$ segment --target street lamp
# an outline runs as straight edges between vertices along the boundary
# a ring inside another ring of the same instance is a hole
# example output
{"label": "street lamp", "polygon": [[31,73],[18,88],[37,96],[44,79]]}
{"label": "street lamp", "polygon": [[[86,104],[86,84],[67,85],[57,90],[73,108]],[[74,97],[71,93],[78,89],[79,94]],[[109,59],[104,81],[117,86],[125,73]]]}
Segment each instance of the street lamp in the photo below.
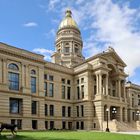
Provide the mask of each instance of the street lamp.
{"label": "street lamp", "polygon": [[106,111],[107,115],[107,125],[106,132],[110,132],[108,125],[108,115],[109,109],[107,107]]}
{"label": "street lamp", "polygon": [[137,119],[138,120],[139,120],[140,112],[138,109],[136,113]]}
{"label": "street lamp", "polygon": [[114,119],[115,119],[115,115],[117,112],[116,108],[114,106],[112,110],[113,118]]}

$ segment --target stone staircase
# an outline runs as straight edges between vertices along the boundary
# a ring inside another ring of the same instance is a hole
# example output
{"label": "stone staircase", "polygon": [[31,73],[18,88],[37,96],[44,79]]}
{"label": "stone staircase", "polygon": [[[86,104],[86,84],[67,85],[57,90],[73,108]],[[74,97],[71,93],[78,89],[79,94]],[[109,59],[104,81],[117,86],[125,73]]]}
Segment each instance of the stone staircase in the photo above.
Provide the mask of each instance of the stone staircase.
{"label": "stone staircase", "polygon": [[[138,122],[134,122],[130,123],[120,122],[114,119],[115,120],[109,121],[109,127],[110,131],[115,132],[123,131],[124,132],[129,132],[132,131],[130,132],[136,131],[134,132],[139,131],[140,131],[140,121]],[[103,128],[105,131],[106,127],[106,123],[108,122],[104,122],[103,124]]]}

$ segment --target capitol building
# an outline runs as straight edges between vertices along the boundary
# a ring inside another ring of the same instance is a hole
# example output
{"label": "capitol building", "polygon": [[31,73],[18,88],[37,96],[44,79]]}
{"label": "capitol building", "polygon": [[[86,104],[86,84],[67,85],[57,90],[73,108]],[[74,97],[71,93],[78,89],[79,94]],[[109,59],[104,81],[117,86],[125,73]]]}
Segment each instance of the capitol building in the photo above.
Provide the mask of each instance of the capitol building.
{"label": "capitol building", "polygon": [[140,86],[132,83],[130,81],[126,82],[127,75],[124,71],[126,64],[119,56],[112,47],[108,47],[108,49],[87,59],[85,59],[82,53],[83,43],[80,31],[75,21],[72,17],[72,13],[70,10],[66,10],[64,19],[61,22],[57,31],[55,43],[55,51],[51,57],[53,62],[44,61],[44,56],[11,46],[4,43],[0,43],[0,122],[16,124],[18,125],[18,129],[25,130],[39,130],[58,129],[81,130],[98,130],[105,131],[108,123],[109,131],[119,131],[140,130]]}

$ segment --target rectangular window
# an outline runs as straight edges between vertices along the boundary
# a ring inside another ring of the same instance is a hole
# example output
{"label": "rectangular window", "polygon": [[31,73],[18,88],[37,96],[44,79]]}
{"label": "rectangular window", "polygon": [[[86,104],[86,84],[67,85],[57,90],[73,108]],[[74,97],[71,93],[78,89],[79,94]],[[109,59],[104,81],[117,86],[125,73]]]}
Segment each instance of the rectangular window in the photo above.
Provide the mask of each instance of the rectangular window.
{"label": "rectangular window", "polygon": [[22,99],[12,98],[9,99],[10,105],[9,103],[10,107],[9,106],[10,109],[10,113],[15,114],[21,114],[22,112]]}
{"label": "rectangular window", "polygon": [[19,89],[19,74],[10,72],[8,74],[9,88],[10,90],[14,90],[18,91]]}
{"label": "rectangular window", "polygon": [[50,116],[54,116],[54,105],[50,105]]}
{"label": "rectangular window", "polygon": [[32,120],[32,129],[37,129],[37,120]]}
{"label": "rectangular window", "polygon": [[66,122],[64,121],[62,121],[62,129],[66,129]]}
{"label": "rectangular window", "polygon": [[116,96],[116,91],[114,90],[112,90],[112,96],[116,97],[114,96]]}
{"label": "rectangular window", "polygon": [[79,84],[79,78],[77,81],[77,84]]}
{"label": "rectangular window", "polygon": [[45,129],[48,129],[48,121],[45,121]]}
{"label": "rectangular window", "polygon": [[48,78],[47,79],[47,74],[44,74],[44,79],[47,80]]}
{"label": "rectangular window", "polygon": [[48,106],[49,105],[45,104],[45,116],[49,115],[48,114]]}
{"label": "rectangular window", "polygon": [[77,117],[79,117],[79,106],[76,106],[77,110]]}
{"label": "rectangular window", "polygon": [[138,105],[140,105],[140,99],[138,99]]}
{"label": "rectangular window", "polygon": [[96,123],[93,123],[93,128],[96,128]]}
{"label": "rectangular window", "polygon": [[135,121],[135,112],[132,112],[132,120]]}
{"label": "rectangular window", "polygon": [[81,87],[82,99],[84,98],[84,85],[81,86]]}
{"label": "rectangular window", "polygon": [[47,96],[47,82],[44,82],[44,88],[45,96]]}
{"label": "rectangular window", "polygon": [[79,122],[76,122],[76,129],[79,129]]}
{"label": "rectangular window", "polygon": [[70,100],[71,92],[71,87],[67,87],[67,99]]}
{"label": "rectangular window", "polygon": [[51,75],[49,75],[49,81],[53,81],[53,76]]}
{"label": "rectangular window", "polygon": [[81,128],[83,131],[84,127],[84,122],[82,120],[81,124]]}
{"label": "rectangular window", "polygon": [[78,85],[77,90],[77,99],[80,99],[80,89]]}
{"label": "rectangular window", "polygon": [[81,115],[83,118],[84,114],[84,107],[85,106],[81,105]]}
{"label": "rectangular window", "polygon": [[84,78],[81,78],[81,83],[84,83]]}
{"label": "rectangular window", "polygon": [[32,101],[32,106],[31,110],[32,108],[32,113],[33,115],[37,114],[37,101]]}
{"label": "rectangular window", "polygon": [[66,115],[66,107],[64,106],[62,106],[62,117],[65,117]]}
{"label": "rectangular window", "polygon": [[97,107],[93,106],[93,116],[96,117],[96,108]]}
{"label": "rectangular window", "polygon": [[65,79],[63,77],[61,80],[64,85],[65,83]]}
{"label": "rectangular window", "polygon": [[68,129],[71,130],[72,130],[72,122],[68,122]]}
{"label": "rectangular window", "polygon": [[65,99],[65,87],[66,86],[62,85],[62,99]]}
{"label": "rectangular window", "polygon": [[65,47],[65,53],[69,53],[70,48],[69,47]]}
{"label": "rectangular window", "polygon": [[49,83],[49,97],[53,97],[54,90],[54,86],[53,83]]}
{"label": "rectangular window", "polygon": [[15,122],[17,121],[15,119],[11,119],[11,124],[17,124]]}
{"label": "rectangular window", "polygon": [[71,117],[71,107],[68,107],[68,117]]}
{"label": "rectangular window", "polygon": [[36,93],[36,77],[31,77],[31,93]]}
{"label": "rectangular window", "polygon": [[50,129],[53,130],[54,128],[54,121],[50,121]]}
{"label": "rectangular window", "polygon": [[70,83],[70,80],[67,80],[67,84],[70,85],[71,81]]}
{"label": "rectangular window", "polygon": [[17,125],[18,129],[22,129],[22,120],[18,119],[17,121]]}

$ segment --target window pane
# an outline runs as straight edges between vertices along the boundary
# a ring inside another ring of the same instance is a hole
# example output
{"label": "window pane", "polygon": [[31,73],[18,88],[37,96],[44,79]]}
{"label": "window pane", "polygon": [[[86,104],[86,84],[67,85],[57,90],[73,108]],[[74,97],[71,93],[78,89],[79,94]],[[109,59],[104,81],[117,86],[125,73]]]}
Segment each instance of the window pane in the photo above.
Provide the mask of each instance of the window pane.
{"label": "window pane", "polygon": [[70,100],[71,91],[71,87],[67,87],[67,99]]}
{"label": "window pane", "polygon": [[13,64],[9,64],[8,67],[9,69],[18,71],[19,69],[17,65],[12,63]]}
{"label": "window pane", "polygon": [[68,107],[68,117],[71,117],[71,107]]}
{"label": "window pane", "polygon": [[18,91],[19,89],[19,74],[10,72],[8,74],[9,88],[10,90],[14,90]]}
{"label": "window pane", "polygon": [[37,114],[37,101],[32,101],[32,114]]}
{"label": "window pane", "polygon": [[31,93],[36,93],[36,77],[31,77]]}
{"label": "window pane", "polygon": [[48,106],[49,105],[45,104],[45,116],[49,115],[48,114]]}
{"label": "window pane", "polygon": [[52,97],[53,97],[53,83],[49,83],[49,96]]}
{"label": "window pane", "polygon": [[49,80],[52,81],[53,81],[53,76],[51,75],[49,75]]}
{"label": "window pane", "polygon": [[50,105],[50,116],[54,116],[54,106],[52,105]]}
{"label": "window pane", "polygon": [[10,113],[15,113],[18,114],[16,113],[20,114],[22,111],[22,100],[20,99],[16,99],[10,98],[10,105],[9,103],[10,107]]}
{"label": "window pane", "polygon": [[45,96],[47,96],[47,82],[45,82],[44,85]]}
{"label": "window pane", "polygon": [[65,86],[62,85],[62,99],[65,99]]}
{"label": "window pane", "polygon": [[65,117],[66,112],[65,108],[66,110],[65,106],[62,106],[62,117]]}
{"label": "window pane", "polygon": [[36,74],[36,71],[35,70],[31,70],[31,74],[34,75]]}

